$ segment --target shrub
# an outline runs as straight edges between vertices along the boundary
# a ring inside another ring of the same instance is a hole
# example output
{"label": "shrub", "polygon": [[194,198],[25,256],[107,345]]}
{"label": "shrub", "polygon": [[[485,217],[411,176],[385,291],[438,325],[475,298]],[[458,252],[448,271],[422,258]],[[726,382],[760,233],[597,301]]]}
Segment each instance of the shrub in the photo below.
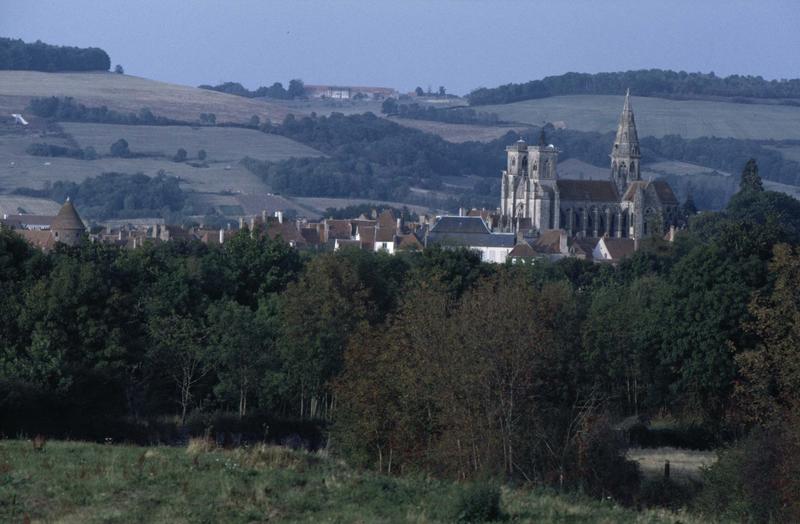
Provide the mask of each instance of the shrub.
{"label": "shrub", "polygon": [[503,516],[500,505],[501,503],[501,493],[499,487],[493,484],[487,483],[474,483],[464,489],[461,493],[456,505],[454,515],[456,521],[461,522],[483,522],[500,520]]}
{"label": "shrub", "polygon": [[179,148],[173,158],[174,162],[184,162],[187,158],[187,151],[183,148]]}
{"label": "shrub", "polygon": [[588,493],[594,496],[603,497],[610,495],[620,503],[631,504],[639,490],[640,476],[638,465],[625,457],[625,445],[624,438],[617,432],[612,430],[607,419],[601,418],[591,426],[585,437],[580,440],[578,468],[582,488]]}
{"label": "shrub", "polygon": [[667,478],[662,478],[657,480],[650,480],[643,483],[639,493],[638,501],[641,506],[650,507],[662,507],[674,510],[687,506],[691,500],[698,487],[690,484],[676,482]]}
{"label": "shrub", "polygon": [[784,433],[779,430],[770,431],[757,429],[736,445],[720,453],[719,460],[705,471],[703,475],[704,487],[697,501],[697,506],[700,511],[724,520],[758,522],[794,521],[788,512],[792,511],[791,505],[796,495],[784,498],[787,486],[792,485],[793,477],[782,475],[786,469],[786,465],[793,460],[797,450],[788,449]]}
{"label": "shrub", "polygon": [[123,137],[115,142],[110,146],[110,152],[112,156],[117,157],[126,157],[130,156],[130,151],[128,143]]}

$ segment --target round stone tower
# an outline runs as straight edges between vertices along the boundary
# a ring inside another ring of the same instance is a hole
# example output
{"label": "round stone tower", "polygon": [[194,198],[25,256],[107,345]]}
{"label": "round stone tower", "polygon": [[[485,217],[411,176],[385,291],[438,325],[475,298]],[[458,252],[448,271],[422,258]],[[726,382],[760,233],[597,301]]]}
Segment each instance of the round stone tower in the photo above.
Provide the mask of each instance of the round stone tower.
{"label": "round stone tower", "polygon": [[70,246],[74,246],[79,244],[83,235],[87,231],[80,217],[68,197],[66,201],[52,222],[50,231],[53,238],[56,242],[60,242]]}

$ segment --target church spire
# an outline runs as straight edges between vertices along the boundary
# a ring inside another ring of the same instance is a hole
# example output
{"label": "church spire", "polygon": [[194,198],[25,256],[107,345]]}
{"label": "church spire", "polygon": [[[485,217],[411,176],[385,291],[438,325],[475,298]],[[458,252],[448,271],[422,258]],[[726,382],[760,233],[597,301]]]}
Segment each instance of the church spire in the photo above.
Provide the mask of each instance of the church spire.
{"label": "church spire", "polygon": [[611,177],[621,195],[626,189],[630,182],[641,180],[640,171],[640,148],[634,115],[630,100],[630,89],[626,93],[622,112],[619,119],[617,131],[611,155]]}

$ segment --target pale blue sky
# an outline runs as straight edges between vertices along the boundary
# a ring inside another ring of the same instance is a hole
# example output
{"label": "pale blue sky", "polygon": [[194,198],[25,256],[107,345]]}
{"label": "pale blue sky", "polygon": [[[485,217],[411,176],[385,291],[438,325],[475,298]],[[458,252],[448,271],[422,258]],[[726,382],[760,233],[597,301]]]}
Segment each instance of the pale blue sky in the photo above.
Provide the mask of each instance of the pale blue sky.
{"label": "pale blue sky", "polygon": [[0,35],[58,44],[102,47],[130,74],[190,85],[236,80],[251,88],[300,77],[307,83],[391,86],[407,91],[416,86],[446,86],[449,92],[463,94],[476,87],[524,81],[570,71],[593,72],[648,68],[763,75],[766,79],[800,77],[800,1],[675,0],[543,1],[313,1],[95,0],[0,0]]}

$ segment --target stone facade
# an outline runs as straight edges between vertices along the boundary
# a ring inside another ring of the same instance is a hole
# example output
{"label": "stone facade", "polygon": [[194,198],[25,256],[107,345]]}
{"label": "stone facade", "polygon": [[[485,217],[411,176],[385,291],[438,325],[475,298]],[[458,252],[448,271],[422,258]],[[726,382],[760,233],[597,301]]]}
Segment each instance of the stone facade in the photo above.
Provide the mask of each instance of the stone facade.
{"label": "stone facade", "polygon": [[576,180],[560,179],[557,172],[558,148],[547,143],[543,132],[537,146],[530,146],[522,139],[507,148],[507,168],[502,172],[500,218],[500,230],[535,235],[551,229],[565,229],[571,237],[605,237],[639,239],[652,234],[661,234],[673,223],[678,209],[678,202],[670,186],[662,181],[641,181],[641,154],[633,110],[627,92],[610,157],[610,175],[608,180]]}

